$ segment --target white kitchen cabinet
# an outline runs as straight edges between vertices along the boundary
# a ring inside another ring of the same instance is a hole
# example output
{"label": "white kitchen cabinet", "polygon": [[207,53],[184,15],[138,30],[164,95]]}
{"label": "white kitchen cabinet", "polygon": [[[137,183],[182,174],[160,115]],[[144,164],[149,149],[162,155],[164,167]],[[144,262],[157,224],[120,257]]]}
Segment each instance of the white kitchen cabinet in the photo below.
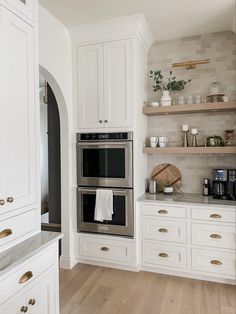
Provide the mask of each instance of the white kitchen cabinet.
{"label": "white kitchen cabinet", "polygon": [[108,127],[126,127],[131,126],[132,92],[132,57],[131,40],[117,40],[117,41],[77,47],[77,83],[78,117],[79,129],[86,129]]}
{"label": "white kitchen cabinet", "polygon": [[34,49],[34,35],[33,28],[13,13],[3,7],[0,7],[0,22],[1,26],[0,47],[0,53],[1,57],[0,64],[0,95],[1,99],[0,104],[0,114],[1,118],[0,131],[0,145],[1,149],[0,170],[0,214],[13,210],[27,206],[36,203],[36,120],[35,84]]}
{"label": "white kitchen cabinet", "polygon": [[15,9],[20,13],[22,13],[24,17],[31,19],[29,20],[33,20],[34,16],[34,0],[4,0],[8,5],[9,3],[10,8],[14,8]]}

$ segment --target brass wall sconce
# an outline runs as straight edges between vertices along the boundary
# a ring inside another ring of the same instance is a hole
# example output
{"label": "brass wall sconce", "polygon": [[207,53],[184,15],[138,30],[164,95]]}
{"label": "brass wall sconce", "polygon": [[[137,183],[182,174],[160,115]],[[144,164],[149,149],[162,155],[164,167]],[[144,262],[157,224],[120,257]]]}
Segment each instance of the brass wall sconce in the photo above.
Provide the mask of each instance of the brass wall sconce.
{"label": "brass wall sconce", "polygon": [[205,60],[200,60],[190,61],[175,63],[172,64],[172,67],[186,67],[186,69],[195,69],[197,65],[203,64],[207,64],[210,63],[210,59],[203,59]]}

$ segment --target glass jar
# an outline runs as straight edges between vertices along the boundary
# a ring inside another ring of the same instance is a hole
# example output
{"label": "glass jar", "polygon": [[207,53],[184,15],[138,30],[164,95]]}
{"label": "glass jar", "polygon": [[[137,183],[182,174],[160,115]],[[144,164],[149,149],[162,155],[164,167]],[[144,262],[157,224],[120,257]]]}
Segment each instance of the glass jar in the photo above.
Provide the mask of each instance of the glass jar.
{"label": "glass jar", "polygon": [[214,81],[210,84],[209,91],[209,95],[224,95],[225,90],[221,82],[219,82],[215,80],[216,81]]}

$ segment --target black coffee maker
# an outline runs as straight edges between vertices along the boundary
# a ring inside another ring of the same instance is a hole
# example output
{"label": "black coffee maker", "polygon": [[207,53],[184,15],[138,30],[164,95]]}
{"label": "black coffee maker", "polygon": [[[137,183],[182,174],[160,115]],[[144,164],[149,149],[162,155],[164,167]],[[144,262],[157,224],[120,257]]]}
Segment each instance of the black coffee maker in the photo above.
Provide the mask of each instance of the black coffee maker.
{"label": "black coffee maker", "polygon": [[213,188],[212,190],[213,198],[218,199],[227,200],[235,200],[236,196],[236,170],[234,169],[214,169],[213,172]]}

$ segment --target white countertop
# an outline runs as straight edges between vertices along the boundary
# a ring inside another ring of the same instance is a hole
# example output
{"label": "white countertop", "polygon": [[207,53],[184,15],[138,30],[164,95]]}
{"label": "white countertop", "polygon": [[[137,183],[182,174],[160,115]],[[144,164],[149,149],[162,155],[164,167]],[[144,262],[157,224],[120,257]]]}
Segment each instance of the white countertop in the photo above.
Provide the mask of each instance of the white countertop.
{"label": "white countertop", "polygon": [[55,242],[59,240],[63,237],[62,233],[42,231],[37,234],[33,236],[5,251],[0,254],[0,275],[2,275],[9,271],[23,262],[34,255],[50,245]]}
{"label": "white countertop", "polygon": [[236,205],[236,201],[222,200],[215,199],[214,200],[212,196],[207,197],[200,194],[185,193],[182,195],[175,193],[172,195],[166,195],[162,193],[154,194],[146,193],[142,195],[142,196],[138,198],[138,202],[158,202],[171,203],[192,204],[197,205],[195,204],[204,205],[211,205],[224,206],[228,206],[235,207]]}

